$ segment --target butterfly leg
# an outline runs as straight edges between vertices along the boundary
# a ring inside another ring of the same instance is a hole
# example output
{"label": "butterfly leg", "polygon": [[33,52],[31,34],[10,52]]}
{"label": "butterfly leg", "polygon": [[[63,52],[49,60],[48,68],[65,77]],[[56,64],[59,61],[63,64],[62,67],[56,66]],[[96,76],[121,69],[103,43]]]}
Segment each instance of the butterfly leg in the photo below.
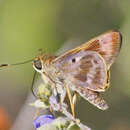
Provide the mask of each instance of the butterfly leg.
{"label": "butterfly leg", "polygon": [[74,92],[73,99],[72,97],[72,102],[74,105],[75,106],[77,98],[77,92]]}
{"label": "butterfly leg", "polygon": [[71,93],[68,85],[65,85],[67,92],[68,97],[70,102],[71,109],[73,117],[75,118],[75,113],[73,101]]}
{"label": "butterfly leg", "polygon": [[[46,78],[49,78],[47,79],[51,82],[54,89],[53,88],[54,92],[53,90],[54,95],[56,98],[57,102],[59,102],[60,106],[61,109],[61,102],[60,104],[61,100],[60,102],[61,98],[60,100],[60,94],[58,93],[58,89],[56,84],[50,77],[50,76],[43,72],[43,74],[44,74]],[[44,78],[44,80],[45,80],[45,79]]]}
{"label": "butterfly leg", "polygon": [[43,73],[49,80],[53,85],[56,92],[58,95],[58,91],[56,85],[56,84],[50,77],[50,76],[43,72]]}
{"label": "butterfly leg", "polygon": [[37,108],[35,113],[33,119],[34,120],[37,118],[40,111],[40,110],[41,109]]}

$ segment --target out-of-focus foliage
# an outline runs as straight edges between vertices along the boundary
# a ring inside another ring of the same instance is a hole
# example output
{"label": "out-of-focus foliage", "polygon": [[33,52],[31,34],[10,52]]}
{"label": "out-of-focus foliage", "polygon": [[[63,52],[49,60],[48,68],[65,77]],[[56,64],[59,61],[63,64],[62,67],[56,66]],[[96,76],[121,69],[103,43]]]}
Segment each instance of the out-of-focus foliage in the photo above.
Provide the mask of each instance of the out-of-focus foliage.
{"label": "out-of-focus foliage", "polygon": [[[85,122],[92,128],[98,130],[113,130],[117,129],[122,130],[129,130],[130,128],[130,87],[130,50],[129,52],[130,46],[130,16],[129,14],[130,10],[129,6],[130,2],[129,0],[82,0],[79,1],[73,0],[66,1],[68,0],[1,0],[0,3],[0,63],[14,63],[24,61],[32,58],[38,54],[38,49],[41,48],[46,52],[54,53],[60,48],[62,44],[67,43],[67,41],[75,41],[70,43],[70,47],[73,44],[77,44],[77,41],[82,41],[79,43],[86,41],[95,36],[111,29],[119,29],[123,36],[123,42],[121,52],[116,62],[112,67],[111,72],[111,86],[108,91],[104,94],[105,98],[109,105],[109,110],[104,112],[94,107],[85,101],[80,100],[80,101],[77,105],[77,113],[78,117]],[[2,105],[4,105],[9,112],[12,117],[15,116],[17,111],[20,107],[22,98],[24,98],[25,92],[28,90],[31,83],[33,69],[31,64],[26,64],[8,69],[0,72],[0,89],[1,87],[0,96],[0,101]]]}
{"label": "out-of-focus foliage", "polygon": [[[43,49],[44,52],[48,52],[54,53],[61,46],[59,45],[63,43],[63,38],[60,34],[57,28],[57,24],[61,8],[61,2],[59,1],[56,2],[52,1],[46,1],[38,0],[40,1],[32,0],[8,0],[4,1],[1,1],[0,6],[0,53],[1,51],[0,63],[14,63],[23,61],[31,59],[35,57],[38,53],[38,49]],[[31,77],[33,69],[31,64],[29,65],[24,65],[20,67],[16,67],[15,72],[17,73],[14,73],[14,68],[12,72],[15,75],[17,75],[13,77],[16,78],[18,74],[19,76],[18,81],[29,83],[30,81],[28,78]],[[11,79],[14,81],[17,79]],[[26,82],[27,79],[29,82]]]}

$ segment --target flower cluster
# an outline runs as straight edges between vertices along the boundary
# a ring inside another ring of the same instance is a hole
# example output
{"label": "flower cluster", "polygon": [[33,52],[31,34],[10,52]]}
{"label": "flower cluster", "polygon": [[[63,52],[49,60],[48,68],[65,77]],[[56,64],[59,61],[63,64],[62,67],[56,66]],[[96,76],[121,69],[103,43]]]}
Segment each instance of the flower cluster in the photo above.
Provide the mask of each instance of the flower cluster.
{"label": "flower cluster", "polygon": [[[70,130],[90,130],[90,128],[85,125],[82,124],[79,119],[75,119],[69,111],[67,110],[68,106],[68,105],[64,103],[60,104],[58,103],[57,98],[52,92],[51,86],[42,84],[38,87],[38,97],[39,99],[35,101],[32,105],[37,108],[42,109],[47,109],[51,110],[51,114],[37,116],[36,119],[34,119],[33,123],[35,128],[38,130],[65,130],[63,129]],[[59,112],[63,114],[65,116],[56,117],[56,112]]]}

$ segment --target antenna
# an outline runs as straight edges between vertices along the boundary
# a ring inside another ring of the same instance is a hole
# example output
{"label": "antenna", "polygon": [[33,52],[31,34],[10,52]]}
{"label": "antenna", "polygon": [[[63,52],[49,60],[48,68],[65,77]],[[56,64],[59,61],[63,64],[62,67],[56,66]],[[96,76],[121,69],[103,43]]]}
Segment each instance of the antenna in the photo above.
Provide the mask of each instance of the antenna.
{"label": "antenna", "polygon": [[11,66],[13,66],[25,64],[33,61],[35,59],[30,59],[32,60],[29,60],[22,62],[11,64],[0,64],[0,68],[7,68]]}

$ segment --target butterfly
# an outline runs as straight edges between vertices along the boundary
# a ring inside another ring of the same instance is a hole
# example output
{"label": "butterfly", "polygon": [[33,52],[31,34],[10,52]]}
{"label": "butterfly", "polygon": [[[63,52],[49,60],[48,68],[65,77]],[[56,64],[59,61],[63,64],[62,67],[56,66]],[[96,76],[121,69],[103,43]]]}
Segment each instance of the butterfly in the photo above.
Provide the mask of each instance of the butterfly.
{"label": "butterfly", "polygon": [[[71,91],[77,93],[92,104],[102,110],[106,110],[108,107],[107,103],[105,101],[100,95],[101,92],[105,92],[109,87],[110,81],[110,68],[112,64],[113,64],[121,49],[122,37],[120,32],[115,30],[111,30],[111,31],[105,33],[71,50],[70,50],[63,54],[59,56],[50,55],[42,53],[38,56],[35,59],[33,63],[34,68],[43,75],[47,77],[54,86],[54,88],[58,89],[57,85],[58,86],[60,86],[61,90],[66,88],[66,92],[68,93],[71,105],[71,107],[73,115],[74,115],[74,105],[72,101],[73,99],[71,95]],[[57,93],[63,94],[61,92],[57,90]],[[63,100],[66,95],[64,93]]]}
{"label": "butterfly", "polygon": [[[75,105],[76,95],[78,94],[86,100],[98,108],[102,110],[107,110],[108,106],[105,100],[101,97],[100,93],[104,92],[109,88],[110,80],[110,68],[112,64],[113,64],[119,53],[121,48],[122,41],[122,37],[120,32],[116,30],[112,30],[96,37],[89,41],[71,50],[70,50],[63,54],[58,56],[48,54],[40,53],[33,61],[33,66],[35,70],[48,80],[49,84],[51,84],[55,94],[59,95],[60,101],[60,103],[63,103],[65,99],[66,95],[68,95],[70,102],[72,112],[73,116],[75,116],[74,103]],[[0,67],[4,67],[8,64],[4,64],[0,66]],[[72,93],[73,91],[73,95],[72,97]]]}

